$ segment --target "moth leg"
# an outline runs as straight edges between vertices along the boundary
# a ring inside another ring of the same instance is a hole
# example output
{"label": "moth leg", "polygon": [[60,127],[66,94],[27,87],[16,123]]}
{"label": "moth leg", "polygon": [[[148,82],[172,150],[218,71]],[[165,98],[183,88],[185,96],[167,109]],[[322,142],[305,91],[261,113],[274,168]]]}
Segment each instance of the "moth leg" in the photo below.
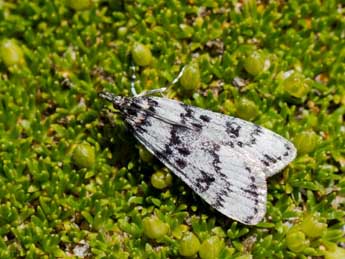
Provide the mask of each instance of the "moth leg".
{"label": "moth leg", "polygon": [[144,91],[137,95],[135,96],[142,96],[151,95],[157,93],[159,93],[163,95],[163,92],[167,90],[167,88],[166,87],[162,87],[162,88],[155,89]]}
{"label": "moth leg", "polygon": [[182,76],[184,72],[185,68],[185,65],[181,70],[177,76],[171,83],[166,86],[166,88],[167,88],[177,83],[178,81]]}
{"label": "moth leg", "polygon": [[135,67],[133,64],[130,68],[132,72],[131,73],[131,91],[134,96],[142,96],[151,95],[156,93],[160,93],[163,97],[163,93],[168,89],[166,88],[170,87],[178,82],[178,81],[182,76],[184,72],[185,68],[185,66],[183,67],[179,73],[172,82],[168,84],[164,87],[150,90],[146,91],[141,92],[143,93],[137,94],[135,87],[135,82],[136,78],[135,71]]}
{"label": "moth leg", "polygon": [[135,87],[136,73],[135,66],[133,65],[130,66],[131,74],[131,91],[134,97],[135,95],[136,97],[150,95],[157,93],[159,93],[163,95],[163,92],[167,90],[166,89],[168,88],[164,87],[158,89],[154,89],[146,91],[144,91],[139,94],[136,91]]}

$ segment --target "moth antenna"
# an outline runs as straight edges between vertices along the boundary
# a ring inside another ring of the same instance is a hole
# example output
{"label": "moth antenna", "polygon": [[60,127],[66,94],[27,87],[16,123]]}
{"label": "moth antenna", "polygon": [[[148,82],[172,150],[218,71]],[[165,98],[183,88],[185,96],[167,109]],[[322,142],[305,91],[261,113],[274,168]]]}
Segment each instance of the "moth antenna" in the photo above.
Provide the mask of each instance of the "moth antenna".
{"label": "moth antenna", "polygon": [[[151,95],[156,93],[160,93],[163,97],[164,95],[163,93],[170,87],[177,83],[178,81],[182,76],[184,72],[185,68],[185,66],[184,66],[179,73],[174,79],[171,83],[168,84],[164,87],[156,89],[149,90],[147,91],[143,91],[142,93],[138,94],[137,95],[134,87],[134,83],[132,80],[131,85],[132,92],[134,96],[142,96]],[[133,65],[133,71],[135,71],[135,67]],[[132,78],[133,80],[133,75]],[[135,75],[134,78],[135,80]]]}
{"label": "moth antenna", "polygon": [[185,66],[183,66],[176,78],[170,83],[171,84],[166,85],[165,89],[166,88],[170,87],[178,82],[178,81],[182,76],[184,72],[185,68]]}

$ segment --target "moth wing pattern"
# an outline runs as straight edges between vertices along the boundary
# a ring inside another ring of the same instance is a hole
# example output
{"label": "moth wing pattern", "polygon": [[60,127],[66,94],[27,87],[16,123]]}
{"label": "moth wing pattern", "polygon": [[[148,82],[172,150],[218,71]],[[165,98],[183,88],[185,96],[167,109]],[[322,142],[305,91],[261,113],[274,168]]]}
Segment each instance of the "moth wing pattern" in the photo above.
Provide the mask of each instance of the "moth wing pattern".
{"label": "moth wing pattern", "polygon": [[194,123],[198,123],[205,126],[205,131],[219,135],[221,139],[225,140],[237,151],[243,154],[243,158],[249,157],[257,162],[257,166],[261,166],[267,178],[279,172],[289,164],[296,156],[296,150],[293,144],[281,136],[272,131],[247,121],[234,117],[191,106],[188,106],[180,102],[174,100],[156,97],[149,97],[155,100],[160,104],[157,108],[155,112],[159,117],[168,118],[172,121],[179,120],[183,117],[183,122],[190,126]]}
{"label": "moth wing pattern", "polygon": [[[138,133],[136,137],[148,150],[158,157],[159,160],[185,183],[204,200],[214,208],[226,216],[248,225],[254,225],[261,221],[265,214],[266,206],[266,196],[267,190],[264,172],[247,162],[241,161],[240,157],[229,156],[229,149],[222,147],[218,154],[222,162],[218,164],[221,169],[219,171],[213,166],[214,159],[210,153],[205,150],[192,153],[193,158],[185,159],[173,156],[168,156],[162,155],[165,147],[159,143],[153,141],[155,136]],[[179,153],[178,149],[171,147],[172,153]],[[253,176],[248,175],[249,171]]]}
{"label": "moth wing pattern", "polygon": [[[167,107],[165,102],[170,102],[170,99],[147,97],[133,98],[131,106],[136,111],[131,115],[125,116],[126,121],[133,127],[136,138],[166,166],[209,204],[223,214],[240,222],[251,225],[256,224],[261,220],[265,213],[266,205],[266,195],[267,191],[265,175],[261,167],[257,167],[256,163],[249,156],[244,158],[242,153],[235,150],[212,128],[204,129],[204,123],[193,122],[187,123],[185,104],[178,103],[179,106]],[[183,111],[178,109],[182,107]]]}
{"label": "moth wing pattern", "polygon": [[102,97],[112,102],[120,111],[126,121],[131,127],[136,138],[166,166],[207,202],[221,213],[245,224],[252,225],[257,224],[265,215],[267,190],[266,178],[276,173],[288,164],[295,156],[296,151],[292,143],[271,131],[246,121],[236,118],[207,110],[187,105],[174,100],[156,97],[138,96],[132,98],[116,96],[105,92]]}

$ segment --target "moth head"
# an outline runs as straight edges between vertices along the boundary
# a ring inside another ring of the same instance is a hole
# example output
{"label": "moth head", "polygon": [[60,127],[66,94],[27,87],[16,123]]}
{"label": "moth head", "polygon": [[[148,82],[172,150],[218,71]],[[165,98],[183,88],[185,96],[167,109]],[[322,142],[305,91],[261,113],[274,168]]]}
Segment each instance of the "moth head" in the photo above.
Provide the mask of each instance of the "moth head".
{"label": "moth head", "polygon": [[126,97],[118,96],[115,95],[109,92],[102,92],[98,95],[102,98],[110,102],[112,102],[115,108],[121,110],[121,106],[122,108],[126,102]]}

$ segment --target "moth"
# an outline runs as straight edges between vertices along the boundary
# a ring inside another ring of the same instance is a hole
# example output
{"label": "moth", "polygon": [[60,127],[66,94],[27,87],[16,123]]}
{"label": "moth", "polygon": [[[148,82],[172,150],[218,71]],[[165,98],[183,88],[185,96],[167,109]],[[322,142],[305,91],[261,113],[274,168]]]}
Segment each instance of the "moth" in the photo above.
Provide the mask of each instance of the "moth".
{"label": "moth", "polygon": [[244,120],[192,106],[187,105],[178,101],[161,97],[139,95],[131,97],[116,96],[108,92],[102,92],[100,97],[113,103],[114,107],[119,110],[125,121],[132,130],[136,139],[140,142],[168,168],[184,182],[205,201],[214,208],[226,216],[247,225],[254,225],[261,221],[265,214],[267,190],[266,179],[280,171],[296,157],[296,150],[293,144],[281,136],[267,129]]}

